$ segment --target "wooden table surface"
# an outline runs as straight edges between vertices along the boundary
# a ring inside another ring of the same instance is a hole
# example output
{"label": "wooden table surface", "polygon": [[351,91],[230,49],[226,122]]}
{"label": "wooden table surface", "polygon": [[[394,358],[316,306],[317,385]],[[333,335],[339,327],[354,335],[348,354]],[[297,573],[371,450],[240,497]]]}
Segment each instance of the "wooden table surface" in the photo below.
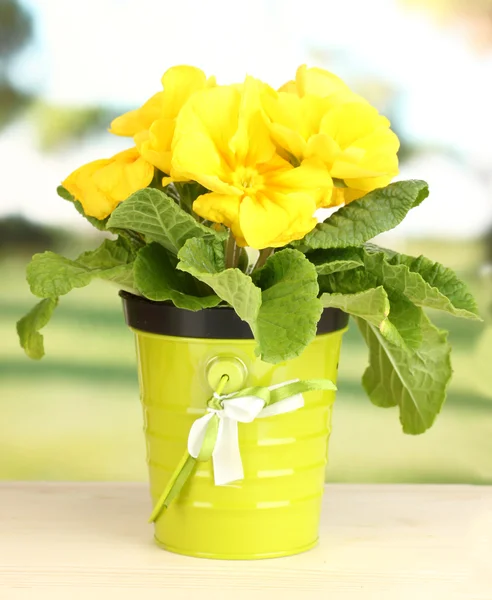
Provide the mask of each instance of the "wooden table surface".
{"label": "wooden table surface", "polygon": [[293,557],[260,561],[213,561],[183,557],[160,550],[152,542],[152,527],[145,522],[150,509],[147,490],[144,484],[2,483],[0,487],[0,600],[33,599],[37,600],[120,599],[151,600],[212,599],[298,599],[315,598],[330,600],[360,599],[389,600],[492,600],[492,487],[383,485],[330,485],[326,487],[319,547],[309,552]]}

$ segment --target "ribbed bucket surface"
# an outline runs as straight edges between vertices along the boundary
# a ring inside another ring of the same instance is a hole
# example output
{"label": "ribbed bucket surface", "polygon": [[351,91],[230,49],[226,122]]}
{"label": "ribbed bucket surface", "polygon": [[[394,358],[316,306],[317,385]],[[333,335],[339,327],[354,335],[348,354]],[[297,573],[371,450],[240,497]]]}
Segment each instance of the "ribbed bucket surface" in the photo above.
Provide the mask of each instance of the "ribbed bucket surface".
{"label": "ribbed bucket surface", "polygon": [[[305,393],[305,407],[294,412],[256,420],[248,424],[239,423],[239,442],[245,475],[244,480],[221,486],[214,486],[212,462],[200,463],[179,497],[155,523],[155,538],[159,545],[171,551],[199,557],[239,559],[267,558],[294,554],[311,548],[317,541],[334,392]],[[194,420],[205,413],[207,401],[213,391],[207,380],[207,366],[215,357],[236,357],[245,364],[248,375],[246,385],[270,385],[295,379],[328,378],[335,382],[343,330],[318,336],[299,358],[275,366],[262,362],[254,354],[255,340],[226,340],[175,337],[134,330],[136,335],[140,383],[152,499],[156,502],[186,449],[189,430]]]}

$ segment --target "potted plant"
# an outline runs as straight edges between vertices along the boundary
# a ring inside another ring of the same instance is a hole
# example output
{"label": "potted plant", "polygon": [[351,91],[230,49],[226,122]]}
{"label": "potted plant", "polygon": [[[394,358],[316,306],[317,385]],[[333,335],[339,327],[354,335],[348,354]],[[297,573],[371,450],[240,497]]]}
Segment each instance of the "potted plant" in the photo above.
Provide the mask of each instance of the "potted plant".
{"label": "potted plant", "polygon": [[[42,299],[17,325],[22,347],[32,359],[44,355],[41,329],[48,323],[60,297],[98,277],[118,284],[128,325],[135,331],[146,434],[156,541],[168,550],[197,556],[225,558],[258,558],[289,555],[308,549],[316,543],[340,344],[350,314],[369,348],[369,364],[362,381],[371,402],[382,407],[398,407],[404,433],[420,434],[431,426],[442,407],[451,373],[450,350],[445,334],[433,325],[423,309],[428,307],[473,320],[478,318],[475,300],[452,271],[422,256],[415,258],[373,245],[372,238],[396,226],[429,195],[425,181],[391,181],[398,173],[398,140],[387,119],[334,75],[321,69],[300,67],[295,78],[277,91],[250,76],[239,85],[219,85],[197,68],[182,66],[169,69],[162,78],[163,88],[139,108],[113,120],[110,133],[133,138],[135,145],[111,158],[90,162],[69,175],[57,192],[97,228],[112,234],[99,247],[72,260],[48,251],[34,256],[26,271],[32,293]],[[314,217],[318,208],[338,208],[322,224]]]}

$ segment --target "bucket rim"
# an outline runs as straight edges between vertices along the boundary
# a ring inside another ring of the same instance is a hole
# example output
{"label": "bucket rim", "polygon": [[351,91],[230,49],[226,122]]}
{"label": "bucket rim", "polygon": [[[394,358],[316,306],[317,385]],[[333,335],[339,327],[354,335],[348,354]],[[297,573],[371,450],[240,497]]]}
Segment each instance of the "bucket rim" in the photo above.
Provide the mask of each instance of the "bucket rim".
{"label": "bucket rim", "polygon": [[[190,338],[252,340],[254,337],[250,327],[246,322],[242,321],[232,308],[228,306],[219,306],[195,311],[179,308],[168,302],[159,302],[150,300],[120,289],[119,295],[122,299],[125,319],[128,326],[139,331],[169,336]],[[342,330],[347,327],[349,315],[338,309],[330,307],[324,309],[317,327],[317,336]]]}

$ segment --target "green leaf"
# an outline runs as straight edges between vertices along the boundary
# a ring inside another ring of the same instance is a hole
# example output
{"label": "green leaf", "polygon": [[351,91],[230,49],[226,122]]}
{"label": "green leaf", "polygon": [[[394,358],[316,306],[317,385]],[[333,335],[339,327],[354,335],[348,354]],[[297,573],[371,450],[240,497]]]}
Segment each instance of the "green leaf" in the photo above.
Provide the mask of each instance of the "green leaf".
{"label": "green leaf", "polygon": [[383,286],[378,287],[353,294],[332,293],[334,294],[325,293],[321,295],[320,299],[324,307],[333,307],[338,308],[349,314],[363,318],[379,328],[385,323],[390,312],[390,305],[389,298]]}
{"label": "green leaf", "polygon": [[[383,252],[387,258],[387,262],[395,269],[384,267],[389,276],[390,271],[400,273],[400,279],[406,278],[410,284],[406,287],[413,286],[413,291],[404,292],[415,304],[446,311],[456,316],[478,320],[481,320],[478,311],[478,307],[476,302],[465,283],[459,279],[452,270],[423,256],[413,257],[370,245],[368,249],[377,252]],[[425,299],[418,298],[425,293]],[[401,284],[399,291],[403,291]]]}
{"label": "green leaf", "polygon": [[355,319],[370,350],[370,363],[363,377],[363,385],[372,402],[378,406],[385,407],[398,406],[404,433],[415,434],[423,433],[432,425],[446,398],[446,389],[452,373],[450,361],[450,347],[447,342],[446,335],[432,325],[420,308],[421,319],[420,328],[422,339],[418,349],[411,350],[394,345],[384,337],[376,326],[361,318]]}
{"label": "green leaf", "polygon": [[134,254],[131,248],[124,239],[111,240],[105,239],[99,247],[94,250],[85,252],[76,259],[79,263],[89,268],[110,269],[125,264],[131,263],[134,258]]}
{"label": "green leaf", "polygon": [[74,198],[73,196],[67,189],[60,185],[57,188],[57,192],[60,197],[72,203],[75,207],[78,212],[92,225],[97,229],[102,231],[106,231],[106,226],[108,219],[99,220],[94,217],[88,216],[86,215],[82,205],[79,201]]}
{"label": "green leaf", "polygon": [[315,265],[318,274],[323,275],[327,275],[332,273],[351,270],[365,265],[357,248],[344,248],[341,249],[317,250],[309,253],[305,256]]}
{"label": "green leaf", "polygon": [[386,336],[389,341],[401,345],[399,341],[403,341],[403,346],[411,350],[419,348],[422,342],[422,317],[424,314],[421,308],[415,305],[404,296],[393,291],[389,291],[388,295],[390,302],[390,313],[388,317],[389,321],[395,328],[399,335],[399,339],[393,338]]}
{"label": "green leaf", "polygon": [[179,252],[178,257],[180,261],[176,269],[187,272],[212,288],[219,297],[233,307],[238,316],[249,324],[253,331],[261,304],[261,290],[255,286],[251,278],[236,268],[225,269],[224,243],[216,238],[200,238],[196,237],[187,240]]}
{"label": "green leaf", "polygon": [[187,213],[178,206],[174,200],[159,190],[146,188],[136,192],[118,206],[113,212],[108,221],[108,227],[132,230],[144,235],[147,242],[157,242],[176,255],[186,241],[191,238],[215,237],[220,240],[223,236],[212,229],[204,226],[197,222],[194,217]]}
{"label": "green leaf", "polygon": [[47,298],[55,298],[65,294],[73,289],[87,286],[95,277],[113,281],[125,287],[133,287],[133,272],[132,255],[121,240],[105,240],[101,246],[95,250],[83,253],[77,260],[71,260],[50,251],[34,255],[27,268],[27,279],[30,285],[31,292],[38,297]]}
{"label": "green leaf", "polygon": [[319,224],[300,241],[292,245],[303,251],[322,248],[341,248],[359,246],[381,233],[394,228],[404,219],[409,210],[419,205],[428,195],[428,185],[423,181],[413,180],[392,183],[384,188],[372,191],[362,198],[353,202],[337,211],[324,222]]}
{"label": "green leaf", "polygon": [[354,317],[370,350],[370,365],[363,378],[363,384],[373,403],[381,407],[400,406],[400,417],[405,433],[421,433],[430,427],[444,402],[446,387],[451,375],[449,357],[450,349],[446,342],[446,336],[438,331],[430,322],[421,308],[417,307],[402,295],[393,291],[389,296],[381,286],[352,294],[322,294],[321,299],[323,305],[340,308]]}
{"label": "green leaf", "polygon": [[146,298],[156,301],[164,301],[171,300],[177,307],[195,311],[205,308],[216,306],[222,301],[218,296],[213,294],[200,297],[198,287],[198,282],[189,274],[175,269],[177,261],[175,256],[157,243],[153,243],[140,250],[135,261],[134,274],[136,287]]}
{"label": "green leaf", "polygon": [[384,287],[380,286],[353,294],[342,294],[338,293],[332,294],[326,293],[321,295],[320,299],[323,307],[332,307],[340,309],[353,316],[362,318],[376,327],[383,336],[396,344],[401,345],[405,343],[402,339],[397,329],[389,319],[390,311],[390,302]]}
{"label": "green leaf", "polygon": [[40,360],[44,355],[44,345],[43,336],[39,332],[49,321],[58,303],[58,298],[48,298],[41,301],[26,315],[17,322],[17,331],[21,346],[30,358]]}
{"label": "green leaf", "polygon": [[374,245],[367,245],[363,248],[357,249],[365,266],[346,272],[339,272],[319,277],[321,291],[331,293],[355,293],[383,285],[391,298],[392,293],[406,296],[414,305],[445,311],[456,316],[473,319],[479,319],[476,303],[466,287],[451,270],[422,257],[417,259],[383,250]]}
{"label": "green leaf", "polygon": [[135,256],[135,250],[131,242],[121,237],[116,240],[105,240],[97,249],[83,253],[77,259],[77,263],[90,269],[93,277],[111,281],[125,288],[134,288],[133,268]]}
{"label": "green leaf", "polygon": [[58,195],[62,198],[73,203],[77,211],[93,225],[97,229],[101,231],[109,231],[125,239],[128,245],[132,248],[134,252],[138,251],[145,243],[143,239],[135,232],[116,228],[108,228],[107,225],[109,218],[101,220],[86,215],[81,203],[74,198],[67,189],[62,186],[58,186],[57,191]]}
{"label": "green leaf", "polygon": [[67,293],[74,288],[84,287],[89,284],[92,278],[90,272],[90,270],[80,265],[75,261],[70,260],[55,253],[49,251],[41,254],[35,254],[32,260],[27,267],[27,279],[29,283],[31,291],[36,296],[44,298],[54,298]]}
{"label": "green leaf", "polygon": [[262,300],[256,323],[253,328],[258,344],[257,351],[265,362],[276,363],[297,357],[316,336],[317,325],[322,312],[321,302],[317,296],[319,291],[316,269],[302,253],[292,249],[284,249],[272,255],[261,269],[254,273],[255,283],[262,289]]}

